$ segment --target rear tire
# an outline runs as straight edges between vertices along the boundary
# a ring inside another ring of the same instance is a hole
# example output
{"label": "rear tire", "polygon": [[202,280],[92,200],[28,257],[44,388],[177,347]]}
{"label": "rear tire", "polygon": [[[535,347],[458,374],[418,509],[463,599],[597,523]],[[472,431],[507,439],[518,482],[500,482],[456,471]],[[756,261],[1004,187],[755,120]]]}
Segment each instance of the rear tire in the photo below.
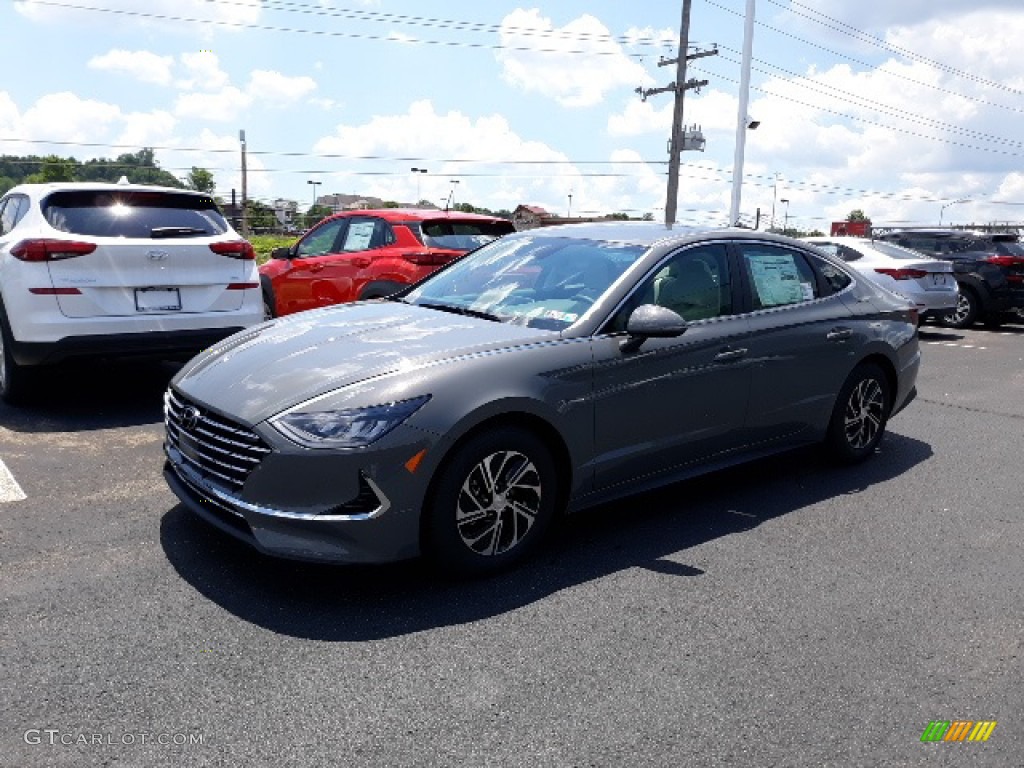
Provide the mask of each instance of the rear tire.
{"label": "rear tire", "polygon": [[13,338],[5,317],[0,317],[0,399],[10,404],[18,404],[26,401],[35,381],[35,371],[16,362],[13,355]]}
{"label": "rear tire", "polygon": [[518,562],[535,550],[555,512],[558,494],[555,462],[549,450],[536,435],[518,428],[501,427],[473,436],[449,456],[440,468],[425,511],[422,539],[425,554],[441,570],[460,576],[476,576],[497,572]]}
{"label": "rear tire", "polygon": [[266,321],[273,319],[277,316],[274,307],[274,301],[272,296],[265,290],[262,292],[263,304],[263,319]]}
{"label": "rear tire", "polygon": [[950,312],[940,317],[940,322],[944,325],[959,329],[968,328],[974,324],[981,312],[980,300],[973,289],[961,286],[961,290],[959,294],[957,307]]}
{"label": "rear tire", "polygon": [[888,417],[891,411],[891,395],[888,381],[883,370],[875,363],[864,363],[855,368],[844,384],[835,403],[827,434],[826,444],[833,456],[842,463],[852,464],[860,462],[872,455],[884,435]]}

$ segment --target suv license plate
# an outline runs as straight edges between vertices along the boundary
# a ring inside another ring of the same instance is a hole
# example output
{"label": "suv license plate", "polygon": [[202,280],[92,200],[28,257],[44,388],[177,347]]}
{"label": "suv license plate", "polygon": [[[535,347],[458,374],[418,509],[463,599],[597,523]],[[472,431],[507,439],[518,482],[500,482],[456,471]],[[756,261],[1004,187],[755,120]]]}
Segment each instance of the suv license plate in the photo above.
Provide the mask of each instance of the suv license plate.
{"label": "suv license plate", "polygon": [[178,288],[160,288],[152,287],[136,289],[135,294],[136,310],[142,312],[167,311],[181,311],[180,293]]}

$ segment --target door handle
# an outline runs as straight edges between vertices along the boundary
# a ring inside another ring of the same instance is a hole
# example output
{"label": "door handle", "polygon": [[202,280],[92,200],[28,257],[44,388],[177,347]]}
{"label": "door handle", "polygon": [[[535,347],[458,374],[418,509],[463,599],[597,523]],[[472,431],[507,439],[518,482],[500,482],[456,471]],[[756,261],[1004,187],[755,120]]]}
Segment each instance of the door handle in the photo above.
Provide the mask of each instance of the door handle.
{"label": "door handle", "polygon": [[841,341],[849,339],[852,337],[852,330],[848,328],[833,328],[830,332],[826,334],[826,339],[829,341]]}
{"label": "door handle", "polygon": [[355,257],[351,259],[351,263],[358,268],[364,268],[370,265],[371,261],[368,257]]}
{"label": "door handle", "polygon": [[325,265],[317,263],[310,266],[310,271],[313,272],[318,272],[323,270]]}
{"label": "door handle", "polygon": [[715,355],[714,360],[716,362],[730,362],[741,359],[746,356],[748,350],[744,348],[726,348]]}

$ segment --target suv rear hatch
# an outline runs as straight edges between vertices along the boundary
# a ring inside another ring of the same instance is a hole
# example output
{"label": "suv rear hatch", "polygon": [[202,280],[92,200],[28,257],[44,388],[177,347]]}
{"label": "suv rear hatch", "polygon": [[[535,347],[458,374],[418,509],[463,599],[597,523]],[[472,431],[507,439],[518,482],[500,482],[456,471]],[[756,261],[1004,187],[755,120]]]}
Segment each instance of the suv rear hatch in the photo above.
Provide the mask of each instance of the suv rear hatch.
{"label": "suv rear hatch", "polygon": [[49,225],[58,232],[41,241],[53,288],[63,315],[70,317],[85,317],[198,313],[238,310],[242,304],[245,281],[251,279],[253,252],[250,244],[236,238],[211,197],[194,193],[153,190],[86,189],[54,192],[42,201],[42,211]]}
{"label": "suv rear hatch", "polygon": [[420,222],[409,222],[408,226],[428,250],[425,254],[408,254],[405,258],[417,264],[442,265],[464,254],[515,230],[513,223],[507,220],[463,219],[448,216],[437,219],[427,219]]}

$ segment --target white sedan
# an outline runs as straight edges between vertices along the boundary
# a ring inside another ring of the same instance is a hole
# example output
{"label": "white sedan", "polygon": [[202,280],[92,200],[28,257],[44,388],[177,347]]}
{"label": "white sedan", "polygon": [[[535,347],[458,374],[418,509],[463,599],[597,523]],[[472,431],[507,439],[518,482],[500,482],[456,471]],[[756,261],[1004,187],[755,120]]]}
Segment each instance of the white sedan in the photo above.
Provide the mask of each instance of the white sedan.
{"label": "white sedan", "polygon": [[855,237],[821,237],[804,238],[810,243],[841,259],[867,278],[886,289],[906,297],[916,305],[922,320],[928,317],[938,318],[956,307],[958,298],[958,287],[951,262],[935,259],[916,251],[886,242]]}

